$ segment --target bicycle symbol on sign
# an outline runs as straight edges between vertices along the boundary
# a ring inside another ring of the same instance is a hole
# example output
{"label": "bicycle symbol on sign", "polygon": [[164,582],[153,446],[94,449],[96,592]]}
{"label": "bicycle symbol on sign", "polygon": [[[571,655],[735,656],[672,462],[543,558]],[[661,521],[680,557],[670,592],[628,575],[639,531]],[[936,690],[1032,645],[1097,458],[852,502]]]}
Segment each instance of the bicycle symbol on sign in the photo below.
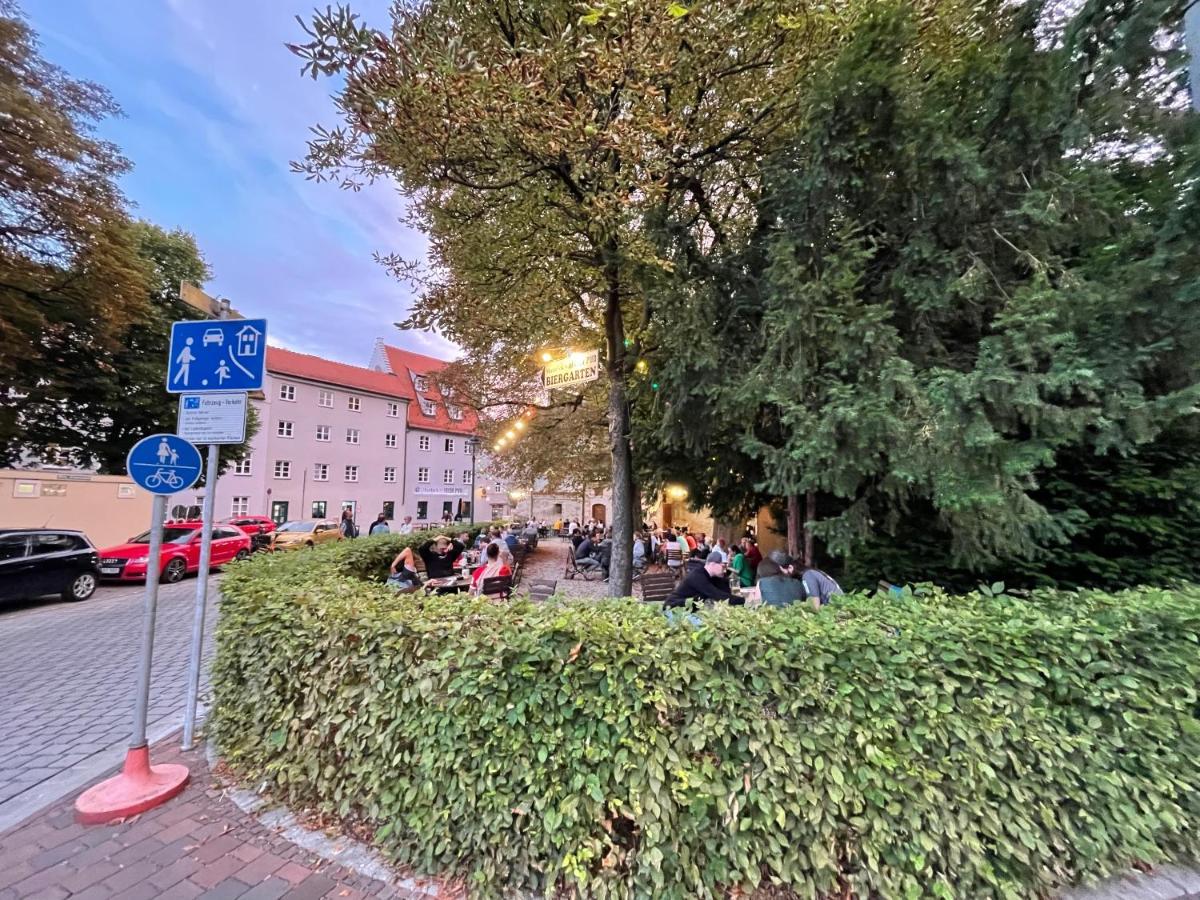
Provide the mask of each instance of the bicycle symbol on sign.
{"label": "bicycle symbol on sign", "polygon": [[152,489],[164,485],[171,488],[180,488],[183,484],[183,479],[173,471],[160,468],[146,478],[146,486]]}

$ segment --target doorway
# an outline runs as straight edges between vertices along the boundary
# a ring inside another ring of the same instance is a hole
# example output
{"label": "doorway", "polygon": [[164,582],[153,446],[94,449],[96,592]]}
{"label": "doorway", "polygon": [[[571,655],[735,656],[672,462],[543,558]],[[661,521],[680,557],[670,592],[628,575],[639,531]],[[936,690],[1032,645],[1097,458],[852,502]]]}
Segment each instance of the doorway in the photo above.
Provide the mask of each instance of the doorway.
{"label": "doorway", "polygon": [[601,524],[606,524],[605,516],[606,512],[605,505],[598,503],[592,505],[591,517],[593,520]]}
{"label": "doorway", "polygon": [[272,501],[271,506],[270,517],[277,525],[281,525],[288,521],[288,513],[289,505],[288,501]]}

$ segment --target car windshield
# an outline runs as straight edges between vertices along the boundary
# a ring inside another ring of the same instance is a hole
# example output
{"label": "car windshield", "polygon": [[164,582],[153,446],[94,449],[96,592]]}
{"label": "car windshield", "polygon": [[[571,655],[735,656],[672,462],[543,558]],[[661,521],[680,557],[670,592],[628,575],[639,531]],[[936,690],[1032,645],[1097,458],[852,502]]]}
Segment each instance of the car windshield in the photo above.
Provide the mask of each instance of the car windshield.
{"label": "car windshield", "polygon": [[[163,532],[163,542],[175,544],[186,543],[198,529],[190,527],[166,526]],[[150,544],[150,532],[148,531],[128,540],[133,544]]]}
{"label": "car windshield", "polygon": [[281,532],[310,532],[314,529],[315,523],[304,521],[289,522],[276,529]]}

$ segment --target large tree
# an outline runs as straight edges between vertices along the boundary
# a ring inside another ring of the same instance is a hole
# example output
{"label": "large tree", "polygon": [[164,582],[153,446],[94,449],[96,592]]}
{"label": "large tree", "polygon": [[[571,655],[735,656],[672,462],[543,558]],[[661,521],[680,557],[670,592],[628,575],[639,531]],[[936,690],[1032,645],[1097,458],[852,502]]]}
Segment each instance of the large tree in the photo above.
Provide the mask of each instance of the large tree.
{"label": "large tree", "polygon": [[[729,440],[760,487],[781,496],[825,498],[809,524],[841,552],[868,536],[903,529],[910,509],[931,510],[962,564],[982,565],[1037,550],[1069,536],[1070,523],[1041,502],[1038,479],[1049,477],[1060,454],[1131,454],[1175,421],[1194,415],[1200,395],[1200,320],[1194,309],[1200,289],[1200,146],[1195,115],[1182,111],[1179,57],[1169,39],[1182,6],[1162,1],[1136,4],[1088,3],[1064,22],[1053,22],[1054,4],[984,4],[930,21],[906,3],[880,3],[850,29],[836,57],[802,96],[790,144],[767,157],[754,239],[706,282],[692,278],[674,288],[685,299],[658,326],[664,416],[654,424],[667,452],[682,452],[697,471],[730,466]],[[704,409],[724,424],[698,443],[689,423]],[[705,326],[724,310],[721,338],[705,340]]]}
{"label": "large tree", "polygon": [[118,347],[121,333],[145,311],[145,281],[117,178],[129,165],[112,144],[95,137],[95,124],[118,111],[110,96],[99,86],[75,80],[40,56],[34,35],[9,2],[0,2],[0,345],[0,446],[10,462],[25,426],[21,419],[26,399],[43,385],[91,375],[102,357]]}
{"label": "large tree", "polygon": [[342,8],[317,15],[309,28],[312,40],[296,48],[311,73],[345,77],[336,99],[347,125],[319,132],[301,169],[318,178],[394,177],[409,199],[414,220],[431,238],[430,287],[409,324],[437,328],[474,358],[502,366],[547,344],[599,345],[603,353],[614,509],[611,593],[630,592],[634,480],[628,386],[657,298],[652,289],[664,263],[656,231],[646,225],[676,213],[697,248],[737,239],[743,184],[753,173],[760,143],[788,119],[792,88],[816,34],[827,30],[827,8],[764,0],[693,6],[644,0],[606,0],[582,11],[577,3],[435,0],[394,4],[391,32],[369,30]]}

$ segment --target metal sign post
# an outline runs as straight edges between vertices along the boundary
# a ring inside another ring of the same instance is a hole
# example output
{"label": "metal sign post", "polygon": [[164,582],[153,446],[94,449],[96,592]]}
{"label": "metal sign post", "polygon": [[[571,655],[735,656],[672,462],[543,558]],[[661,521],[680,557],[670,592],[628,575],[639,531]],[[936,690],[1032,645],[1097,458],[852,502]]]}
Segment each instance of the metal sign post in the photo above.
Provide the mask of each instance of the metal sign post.
{"label": "metal sign post", "polygon": [[146,731],[153,653],[164,522],[168,495],[186,489],[196,482],[201,465],[199,453],[193,445],[175,435],[156,434],[139,441],[131,450],[127,459],[127,472],[134,481],[154,495],[148,552],[141,653],[135,689],[131,741],[121,773],[88,789],[76,801],[76,819],[83,824],[101,824],[135,815],[152,808],[179,794],[187,784],[189,773],[186,766],[174,764],[151,766]]}
{"label": "metal sign post", "polygon": [[190,651],[182,745],[183,750],[192,750],[198,700],[200,671],[206,612],[216,488],[219,464],[219,444],[209,444],[207,453],[206,488],[202,516],[202,540],[196,589],[192,639]]}

